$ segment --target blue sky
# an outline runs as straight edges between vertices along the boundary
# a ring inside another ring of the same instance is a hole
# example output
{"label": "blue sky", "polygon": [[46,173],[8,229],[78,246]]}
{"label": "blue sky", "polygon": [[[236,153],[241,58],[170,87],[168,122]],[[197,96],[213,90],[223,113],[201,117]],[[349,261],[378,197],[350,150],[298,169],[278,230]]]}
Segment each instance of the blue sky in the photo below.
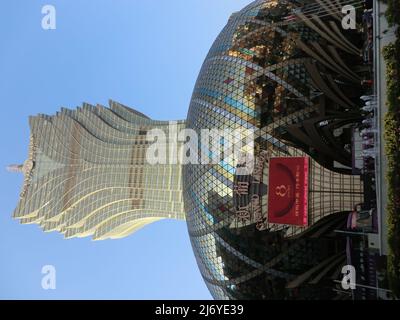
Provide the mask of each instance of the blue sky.
{"label": "blue sky", "polygon": [[[0,7],[0,90],[1,115],[0,136],[0,299],[211,299],[198,270],[187,233],[185,222],[166,220],[148,226],[127,238],[119,240],[94,242],[89,239],[64,240],[58,233],[43,233],[36,225],[22,225],[10,218],[18,200],[22,179],[22,175],[6,172],[5,167],[12,163],[21,163],[26,159],[29,133],[28,116],[40,113],[54,114],[60,107],[76,107],[83,102],[106,104],[110,98],[132,107],[156,119],[185,119],[193,87],[202,63],[212,43],[227,21],[230,14],[243,8],[251,0],[63,0],[38,1],[34,0],[2,0]],[[41,286],[43,265],[54,265],[57,272],[57,290],[43,290]],[[57,30],[43,30],[41,9],[46,3],[56,7]]]}

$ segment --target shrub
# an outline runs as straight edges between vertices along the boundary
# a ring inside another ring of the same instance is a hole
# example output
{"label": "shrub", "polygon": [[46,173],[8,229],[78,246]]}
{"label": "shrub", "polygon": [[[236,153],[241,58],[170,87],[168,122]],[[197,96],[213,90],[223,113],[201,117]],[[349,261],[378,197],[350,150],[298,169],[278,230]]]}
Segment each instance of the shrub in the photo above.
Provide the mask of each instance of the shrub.
{"label": "shrub", "polygon": [[[388,241],[389,251],[387,263],[389,284],[390,288],[396,297],[400,297],[400,60],[400,42],[399,38],[400,32],[398,27],[396,30],[396,41],[383,49],[383,55],[386,63],[387,71],[386,77],[387,83],[387,105],[388,111],[385,117],[385,130],[384,134],[385,140],[385,150],[388,161],[387,179],[388,187],[387,211],[388,215]],[[400,25],[400,0],[387,0],[388,8],[386,15],[388,21],[391,26]]]}

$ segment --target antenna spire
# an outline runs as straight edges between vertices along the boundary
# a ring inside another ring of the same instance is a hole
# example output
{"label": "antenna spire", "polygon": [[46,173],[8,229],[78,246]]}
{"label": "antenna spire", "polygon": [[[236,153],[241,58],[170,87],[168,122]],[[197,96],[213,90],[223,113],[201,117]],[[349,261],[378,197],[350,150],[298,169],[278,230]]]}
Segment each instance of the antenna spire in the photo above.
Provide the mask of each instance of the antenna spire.
{"label": "antenna spire", "polygon": [[23,173],[23,165],[13,164],[9,165],[6,168],[8,172],[19,173]]}

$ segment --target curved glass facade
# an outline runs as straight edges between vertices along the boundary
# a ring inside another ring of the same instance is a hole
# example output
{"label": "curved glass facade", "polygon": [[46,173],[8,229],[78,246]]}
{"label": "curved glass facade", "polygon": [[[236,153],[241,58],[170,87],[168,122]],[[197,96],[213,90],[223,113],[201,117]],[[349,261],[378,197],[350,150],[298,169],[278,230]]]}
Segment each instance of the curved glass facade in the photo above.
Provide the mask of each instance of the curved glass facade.
{"label": "curved glass facade", "polygon": [[[187,127],[199,132],[203,129],[216,129],[251,130],[254,134],[254,154],[259,158],[266,154],[266,165],[262,168],[260,190],[261,216],[255,217],[254,212],[244,216],[235,201],[240,179],[237,175],[238,159],[233,159],[209,165],[186,165],[183,169],[183,187],[187,224],[194,252],[202,275],[213,296],[218,299],[332,299],[341,297],[340,285],[335,282],[341,275],[341,269],[346,263],[346,241],[335,230],[345,227],[349,211],[363,199],[363,185],[359,176],[351,174],[351,127],[360,120],[358,101],[360,94],[361,74],[348,67],[359,63],[360,55],[359,44],[361,40],[356,31],[342,31],[337,14],[340,2],[311,1],[255,1],[239,12],[232,15],[228,23],[216,40],[204,62],[194,90],[187,120]],[[309,160],[307,225],[300,226],[272,223],[268,218],[268,164],[271,157],[284,158],[300,157]],[[221,148],[222,143],[213,147]]]}

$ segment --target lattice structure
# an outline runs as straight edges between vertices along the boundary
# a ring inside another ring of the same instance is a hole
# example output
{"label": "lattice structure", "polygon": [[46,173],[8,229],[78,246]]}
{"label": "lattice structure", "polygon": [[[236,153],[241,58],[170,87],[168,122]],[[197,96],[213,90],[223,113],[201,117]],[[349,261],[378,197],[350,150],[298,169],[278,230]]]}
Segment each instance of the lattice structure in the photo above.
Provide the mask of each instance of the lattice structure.
{"label": "lattice structure", "polygon": [[[360,177],[351,174],[351,152],[348,132],[354,124],[360,121],[358,99],[360,91],[361,74],[353,70],[352,66],[360,64],[359,36],[357,31],[344,32],[340,25],[340,10],[345,1],[255,1],[241,11],[232,15],[227,25],[216,40],[204,62],[194,90],[186,125],[198,131],[202,129],[247,129],[255,132],[255,155],[265,150],[273,157],[310,156],[309,199],[309,227],[299,227],[267,223],[264,231],[257,230],[255,221],[243,224],[237,223],[237,212],[234,206],[235,178],[238,158],[207,166],[185,166],[183,175],[185,207],[189,232],[200,270],[213,296],[218,299],[257,298],[332,298],[337,294],[332,290],[335,285],[332,280],[328,281],[338,270],[345,257],[344,240],[334,235],[333,230],[344,225],[347,212],[363,199],[363,186]],[[267,210],[267,195],[262,199],[263,213]],[[264,170],[264,185],[268,180],[268,165]]]}

